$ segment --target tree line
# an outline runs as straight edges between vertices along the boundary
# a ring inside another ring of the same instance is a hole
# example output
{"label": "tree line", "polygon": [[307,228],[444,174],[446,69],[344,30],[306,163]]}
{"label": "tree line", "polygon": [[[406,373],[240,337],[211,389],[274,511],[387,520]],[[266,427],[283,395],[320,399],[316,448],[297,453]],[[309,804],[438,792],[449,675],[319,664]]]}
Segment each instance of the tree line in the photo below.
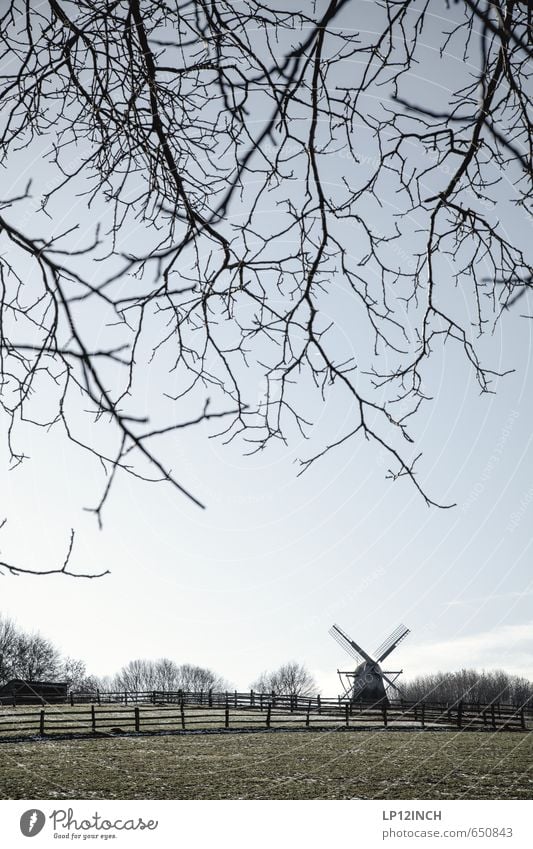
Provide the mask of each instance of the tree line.
{"label": "tree line", "polygon": [[[0,686],[15,678],[31,681],[53,680],[66,682],[70,690],[79,692],[110,691],[146,691],[153,690],[199,692],[224,691],[232,688],[232,684],[224,677],[211,669],[189,663],[177,663],[166,656],[156,660],[139,658],[130,661],[112,676],[98,676],[87,674],[85,661],[63,655],[53,643],[38,632],[30,633],[23,630],[10,618],[0,615]],[[273,692],[280,694],[315,695],[318,691],[318,686],[306,667],[293,661],[284,664],[272,672],[264,672],[249,686],[258,692]]]}
{"label": "tree line", "polygon": [[451,703],[462,700],[472,702],[486,703],[497,702],[516,704],[523,704],[533,697],[533,683],[525,678],[505,672],[504,670],[478,671],[474,669],[462,669],[454,672],[439,672],[419,676],[402,684],[402,696],[408,700],[442,701]]}
{"label": "tree line", "polygon": [[137,691],[158,689],[163,690],[185,690],[194,692],[227,688],[229,684],[223,677],[209,669],[187,663],[179,665],[167,657],[156,660],[136,659],[129,662],[112,676],[97,676],[88,674],[85,662],[62,654],[52,642],[37,632],[31,633],[24,631],[10,618],[0,615],[0,686],[15,678],[31,681],[52,680],[66,682],[71,691],[85,692],[122,690]]}
{"label": "tree line", "polygon": [[[209,669],[185,663],[180,665],[165,657],[155,661],[144,659],[137,659],[129,662],[112,678],[101,682],[110,685],[106,688],[133,691],[163,690],[170,691],[181,690],[191,692],[223,692],[233,687],[225,678]],[[314,696],[320,691],[312,675],[305,666],[294,661],[289,661],[273,671],[262,673],[250,684],[250,688],[259,693],[275,693],[279,695],[289,695]]]}
{"label": "tree line", "polygon": [[[200,692],[223,692],[234,687],[225,677],[210,669],[189,663],[178,663],[165,657],[156,660],[139,658],[130,661],[112,676],[96,676],[87,673],[85,661],[62,654],[52,642],[37,632],[31,633],[24,631],[11,619],[0,614],[0,686],[15,678],[31,681],[53,680],[66,682],[70,690],[79,692],[112,691],[146,691],[150,690]],[[479,671],[472,669],[462,669],[455,672],[439,672],[419,676],[401,683],[400,695],[408,701],[422,701],[455,702],[460,700],[484,703],[496,702],[522,704],[533,698],[533,682],[503,670]],[[306,665],[291,660],[270,671],[264,671],[248,685],[256,692],[315,697],[321,690]]]}

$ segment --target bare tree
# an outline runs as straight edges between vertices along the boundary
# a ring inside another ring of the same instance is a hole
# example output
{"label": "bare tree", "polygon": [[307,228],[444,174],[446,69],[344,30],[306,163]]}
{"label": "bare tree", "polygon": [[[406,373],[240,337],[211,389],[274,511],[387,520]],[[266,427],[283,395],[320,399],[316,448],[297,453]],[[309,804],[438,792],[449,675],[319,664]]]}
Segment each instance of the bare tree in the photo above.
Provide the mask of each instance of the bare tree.
{"label": "bare tree", "polygon": [[62,657],[60,652],[51,641],[38,634],[27,633],[11,619],[0,613],[0,685],[15,677],[31,681],[54,678],[67,683],[70,689],[86,691],[95,691],[99,685],[95,676],[88,675],[84,661],[67,656]]}
{"label": "bare tree", "polygon": [[156,665],[152,660],[137,659],[127,663],[117,674],[113,681],[113,688],[135,692],[138,691],[146,691],[154,689],[156,684],[157,678]]}
{"label": "bare tree", "polygon": [[19,636],[19,632],[14,621],[4,616],[0,615],[0,684],[4,683],[10,679],[15,677],[17,643]]}
{"label": "bare tree", "polygon": [[272,693],[283,695],[313,696],[317,694],[319,689],[312,675],[305,666],[294,661],[291,661],[270,672],[263,672],[256,681],[250,686],[259,693]]}
{"label": "bare tree", "polygon": [[166,691],[175,691],[179,689],[179,667],[175,662],[167,658],[160,658],[156,663],[156,689]]}
{"label": "bare tree", "polygon": [[12,620],[0,614],[0,684],[14,678],[19,678],[31,681],[58,678],[71,683],[85,675],[85,663],[69,658],[62,658],[59,651],[52,642],[38,633],[27,633]]}
{"label": "bare tree", "polygon": [[206,692],[210,690],[222,691],[228,687],[227,682],[213,671],[199,666],[188,664],[179,665],[165,657],[156,661],[141,659],[131,661],[122,668],[113,679],[113,688],[132,691],[167,690],[174,691],[181,690],[192,692]]}
{"label": "bare tree", "polygon": [[98,679],[94,676],[88,675],[85,662],[81,660],[68,657],[64,657],[60,663],[58,677],[61,681],[67,683],[69,690],[84,692],[95,692],[98,688]]}
{"label": "bare tree", "polygon": [[211,691],[220,692],[230,688],[226,679],[219,675],[211,669],[189,664],[183,664],[178,667],[177,681],[178,685],[178,689],[195,693]]}
{"label": "bare tree", "polygon": [[17,640],[13,672],[15,677],[30,681],[37,681],[45,679],[55,679],[60,671],[60,656],[58,651],[51,642],[37,633],[31,634],[20,633]]}
{"label": "bare tree", "polygon": [[[18,174],[25,155],[40,159],[31,185],[14,187],[0,207],[0,350],[1,396],[12,463],[24,461],[23,435],[26,425],[61,428],[67,437],[100,460],[106,473],[101,499],[93,506],[99,521],[117,471],[169,483],[198,504],[200,499],[164,458],[164,444],[180,429],[219,419],[224,440],[242,439],[252,452],[298,436],[313,439],[300,469],[352,439],[363,438],[389,458],[389,479],[407,478],[429,504],[438,503],[415,472],[419,454],[409,424],[431,394],[429,362],[455,347],[485,393],[493,391],[498,371],[488,363],[478,338],[491,332],[508,307],[527,296],[533,280],[529,241],[523,219],[531,196],[531,127],[528,96],[531,18],[527,3],[510,0],[469,0],[439,6],[424,0],[389,0],[365,6],[365,29],[359,30],[356,0],[322,0],[302,10],[252,0],[219,2],[154,0],[101,3],[97,0],[13,0],[0,20],[0,54],[2,58],[0,156]],[[322,403],[345,404],[350,424],[333,436],[311,429]],[[417,81],[420,67],[429,79],[452,80],[437,107]],[[149,363],[158,405],[151,421],[145,412],[142,374]]]}

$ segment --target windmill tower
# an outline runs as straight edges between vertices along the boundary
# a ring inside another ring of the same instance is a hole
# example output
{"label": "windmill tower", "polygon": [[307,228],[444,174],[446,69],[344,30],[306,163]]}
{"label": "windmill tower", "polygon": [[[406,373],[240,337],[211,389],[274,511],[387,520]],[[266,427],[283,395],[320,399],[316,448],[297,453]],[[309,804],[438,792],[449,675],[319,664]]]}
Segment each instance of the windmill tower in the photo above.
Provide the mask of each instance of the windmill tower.
{"label": "windmill tower", "polygon": [[398,626],[392,633],[374,652],[372,657],[344,632],[336,623],[328,631],[357,663],[355,671],[343,671],[337,670],[343,687],[345,697],[351,702],[388,703],[390,690],[390,695],[399,692],[395,682],[403,670],[395,671],[383,671],[381,664],[410,632],[404,625]]}

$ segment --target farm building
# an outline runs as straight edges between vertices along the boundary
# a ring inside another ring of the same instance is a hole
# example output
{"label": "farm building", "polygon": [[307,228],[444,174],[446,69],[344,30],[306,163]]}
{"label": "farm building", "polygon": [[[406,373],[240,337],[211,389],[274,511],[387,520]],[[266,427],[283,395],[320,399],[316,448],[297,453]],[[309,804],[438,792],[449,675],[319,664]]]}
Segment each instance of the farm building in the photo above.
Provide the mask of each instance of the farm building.
{"label": "farm building", "polygon": [[28,681],[20,679],[13,679],[0,687],[0,704],[29,704],[54,703],[63,703],[67,701],[68,689],[68,684],[65,682],[44,682]]}

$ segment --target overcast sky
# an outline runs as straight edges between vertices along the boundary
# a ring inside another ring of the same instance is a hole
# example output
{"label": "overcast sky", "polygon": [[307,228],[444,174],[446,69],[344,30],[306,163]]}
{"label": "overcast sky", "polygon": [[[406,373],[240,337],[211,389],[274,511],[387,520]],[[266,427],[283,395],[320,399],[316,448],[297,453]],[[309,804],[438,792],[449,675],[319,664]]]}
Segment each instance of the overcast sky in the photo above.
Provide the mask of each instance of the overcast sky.
{"label": "overcast sky", "polygon": [[[0,514],[9,520],[0,537],[1,557],[25,567],[49,568],[63,561],[71,526],[76,529],[73,568],[92,571],[111,569],[111,575],[92,581],[62,577],[1,577],[1,610],[27,629],[38,629],[67,654],[84,659],[91,674],[111,674],[133,657],[166,658],[210,666],[243,689],[262,671],[292,658],[308,665],[325,693],[337,693],[336,668],[345,668],[348,658],[326,632],[335,621],[370,651],[403,621],[413,632],[390,659],[390,669],[403,668],[405,675],[464,667],[500,668],[533,678],[533,580],[531,576],[531,527],[533,512],[531,365],[531,320],[520,316],[528,311],[523,299],[514,311],[505,314],[487,349],[493,368],[516,371],[496,383],[497,394],[481,396],[472,375],[452,347],[434,356],[428,380],[435,400],[423,408],[412,428],[424,453],[418,476],[431,496],[444,503],[458,502],[452,510],[429,508],[407,480],[386,481],[389,459],[366,441],[350,441],[299,477],[295,459],[310,453],[300,440],[245,458],[242,444],[223,445],[209,425],[175,435],[160,447],[183,484],[208,506],[204,512],[165,485],[149,484],[120,475],[105,510],[103,530],[99,531],[94,516],[82,509],[96,505],[102,488],[101,468],[54,432],[28,431],[24,448],[32,459],[7,474],[7,452],[3,445]],[[315,428],[333,436],[346,430],[348,409],[328,401]],[[152,386],[147,372],[144,392],[150,409]],[[342,177],[342,159],[332,169],[332,180]],[[26,167],[39,178],[35,157]],[[340,332],[357,346],[339,318]]]}
{"label": "overcast sky", "polygon": [[93,515],[80,513],[92,488],[96,500],[99,480],[93,465],[83,463],[72,449],[49,436],[47,460],[35,444],[35,459],[6,476],[1,506],[9,521],[4,533],[4,550],[21,564],[50,565],[62,559],[70,525],[77,528],[75,565],[89,569],[111,568],[110,576],[90,582],[61,577],[3,577],[2,609],[26,628],[38,628],[69,654],[83,657],[94,674],[110,673],[133,657],[168,657],[214,667],[242,688],[259,672],[292,657],[309,665],[327,692],[335,692],[334,671],[347,660],[326,631],[336,621],[367,649],[373,648],[402,620],[413,632],[391,658],[411,676],[423,671],[471,666],[505,669],[531,677],[532,639],[531,523],[533,500],[530,394],[526,392],[529,323],[510,316],[502,328],[502,358],[518,370],[504,379],[496,396],[476,397],[475,388],[443,372],[440,392],[419,427],[427,447],[422,474],[434,493],[459,502],[452,510],[429,509],[406,481],[388,482],[382,456],[364,443],[351,443],[298,478],[293,460],[298,448],[249,459],[198,432],[182,436],[174,448],[176,466],[207,502],[207,511],[199,510],[165,486],[144,484],[122,476],[109,503],[103,531],[98,532]]}

